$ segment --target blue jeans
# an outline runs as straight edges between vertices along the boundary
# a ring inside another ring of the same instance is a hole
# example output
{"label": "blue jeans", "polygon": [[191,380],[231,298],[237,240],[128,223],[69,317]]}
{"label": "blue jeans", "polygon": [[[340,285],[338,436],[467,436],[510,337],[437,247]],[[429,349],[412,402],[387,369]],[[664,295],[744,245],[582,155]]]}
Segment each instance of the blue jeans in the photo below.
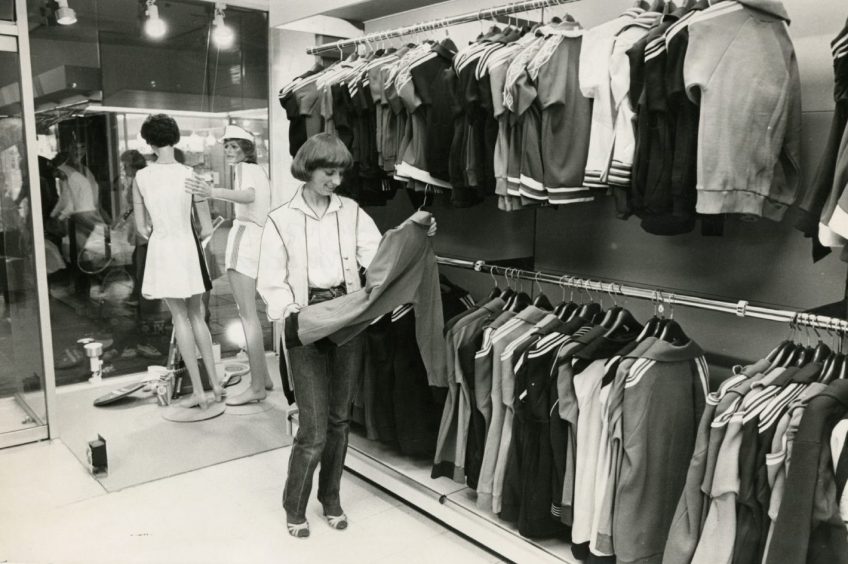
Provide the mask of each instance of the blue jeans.
{"label": "blue jeans", "polygon": [[342,514],[339,492],[348,440],[349,421],[352,403],[363,360],[364,342],[361,334],[344,345],[337,347],[320,343],[293,348],[288,351],[295,394],[299,411],[299,426],[293,445],[283,497],[283,504],[289,523],[300,523],[304,521],[314,473],[320,461],[318,497],[328,515]]}

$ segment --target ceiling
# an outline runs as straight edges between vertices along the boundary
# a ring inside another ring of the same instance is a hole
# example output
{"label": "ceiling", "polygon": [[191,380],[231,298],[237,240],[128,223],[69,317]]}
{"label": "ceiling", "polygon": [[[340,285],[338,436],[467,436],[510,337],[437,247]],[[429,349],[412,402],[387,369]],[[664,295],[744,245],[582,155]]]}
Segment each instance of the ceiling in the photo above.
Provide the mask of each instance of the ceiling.
{"label": "ceiling", "polygon": [[344,19],[350,21],[363,22],[439,3],[438,1],[430,0],[365,0],[354,4],[323,12],[322,15]]}

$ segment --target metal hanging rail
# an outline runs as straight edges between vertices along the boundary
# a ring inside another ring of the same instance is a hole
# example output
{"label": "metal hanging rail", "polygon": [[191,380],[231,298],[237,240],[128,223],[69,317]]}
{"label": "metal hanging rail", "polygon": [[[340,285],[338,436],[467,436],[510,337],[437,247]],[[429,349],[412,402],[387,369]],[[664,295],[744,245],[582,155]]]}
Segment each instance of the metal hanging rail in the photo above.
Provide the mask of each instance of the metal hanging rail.
{"label": "metal hanging rail", "polygon": [[652,301],[732,314],[742,317],[747,317],[787,323],[835,332],[848,333],[848,320],[789,310],[783,310],[751,305],[746,299],[733,302],[702,298],[659,289],[651,289],[624,285],[613,282],[605,282],[568,275],[556,275],[488,264],[483,261],[473,261],[443,257],[437,257],[437,262],[443,265],[502,275],[512,278],[587,290],[648,300]]}
{"label": "metal hanging rail", "polygon": [[571,3],[579,0],[528,0],[462,14],[456,16],[433,20],[391,30],[372,33],[358,37],[307,48],[306,53],[310,55],[340,50],[345,47],[389,39],[437,29],[454,25],[489,19],[504,15]]}

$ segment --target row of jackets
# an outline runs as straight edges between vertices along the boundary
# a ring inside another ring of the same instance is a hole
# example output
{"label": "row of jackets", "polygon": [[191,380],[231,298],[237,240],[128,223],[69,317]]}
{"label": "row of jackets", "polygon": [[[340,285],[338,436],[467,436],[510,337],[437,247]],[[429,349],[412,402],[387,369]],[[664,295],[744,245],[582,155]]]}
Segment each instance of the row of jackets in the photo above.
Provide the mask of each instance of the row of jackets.
{"label": "row of jackets", "polygon": [[764,564],[829,563],[848,562],[848,529],[845,522],[847,505],[843,500],[848,467],[848,455],[843,449],[848,418],[848,380],[821,381],[822,363],[814,361],[802,366],[775,366],[775,358],[767,358],[745,367],[737,367],[734,375],[709,396],[698,427],[695,450],[686,475],[685,487],[677,506],[662,560],[664,564],[704,563]]}
{"label": "row of jackets", "polygon": [[446,476],[476,489],[478,506],[516,524],[520,534],[533,538],[554,537],[570,541],[575,557],[637,562],[660,561],[677,503],[683,489],[707,392],[708,369],[700,347],[689,338],[664,340],[633,320],[617,326],[595,310],[568,313],[568,308],[551,311],[531,305],[517,311],[506,308],[502,298],[495,298],[446,323],[448,393],[438,438],[432,477]]}
{"label": "row of jackets", "polygon": [[[352,410],[352,419],[363,427],[367,438],[379,441],[394,448],[405,456],[431,458],[435,449],[439,421],[446,397],[441,389],[430,387],[427,371],[422,359],[416,335],[415,310],[413,304],[405,304],[374,320],[365,332],[365,348],[362,367]],[[440,280],[442,310],[445,318],[449,319],[472,307],[474,303],[468,292],[442,276]]]}
{"label": "row of jackets", "polygon": [[[794,50],[787,31],[788,16],[778,0],[698,1],[665,14],[633,6],[613,20],[587,30],[569,18],[530,30],[494,29],[460,50],[450,40],[405,47],[311,71],[280,92],[296,136],[324,130],[338,133],[352,149],[361,176],[390,175],[418,191],[446,192],[455,206],[470,206],[495,193],[501,209],[512,210],[534,205],[583,203],[606,191],[615,195],[619,217],[637,214],[648,232],[672,235],[691,231],[697,214],[715,216],[731,212],[779,220],[798,195],[800,120],[800,84]],[[747,89],[736,88],[736,76],[749,76]]]}
{"label": "row of jackets", "polygon": [[[835,109],[829,136],[812,184],[799,203],[799,207],[803,213],[797,223],[797,227],[814,240],[813,256],[816,261],[830,253],[830,248],[844,248],[848,235],[848,196],[845,192],[848,182],[848,22],[831,43],[835,82],[834,91]],[[848,256],[843,253],[843,260],[848,260]]]}

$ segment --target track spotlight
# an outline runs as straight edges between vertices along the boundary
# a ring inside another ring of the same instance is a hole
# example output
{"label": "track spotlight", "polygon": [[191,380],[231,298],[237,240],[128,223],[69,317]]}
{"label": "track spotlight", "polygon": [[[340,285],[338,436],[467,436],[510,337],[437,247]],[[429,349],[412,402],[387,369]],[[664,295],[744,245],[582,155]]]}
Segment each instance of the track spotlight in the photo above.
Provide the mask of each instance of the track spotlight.
{"label": "track spotlight", "polygon": [[146,4],[147,8],[146,12],[147,16],[147,19],[144,25],[144,32],[150,37],[156,39],[162,38],[168,29],[164,21],[159,17],[158,6],[156,6],[156,0],[147,0]]}
{"label": "track spotlight", "polygon": [[77,22],[76,11],[69,7],[68,0],[56,0],[57,7],[55,13],[57,23],[61,25],[71,25]]}
{"label": "track spotlight", "polygon": [[220,49],[227,49],[232,46],[234,39],[234,31],[224,22],[226,4],[218,1],[215,5],[214,13],[212,39],[216,46]]}

